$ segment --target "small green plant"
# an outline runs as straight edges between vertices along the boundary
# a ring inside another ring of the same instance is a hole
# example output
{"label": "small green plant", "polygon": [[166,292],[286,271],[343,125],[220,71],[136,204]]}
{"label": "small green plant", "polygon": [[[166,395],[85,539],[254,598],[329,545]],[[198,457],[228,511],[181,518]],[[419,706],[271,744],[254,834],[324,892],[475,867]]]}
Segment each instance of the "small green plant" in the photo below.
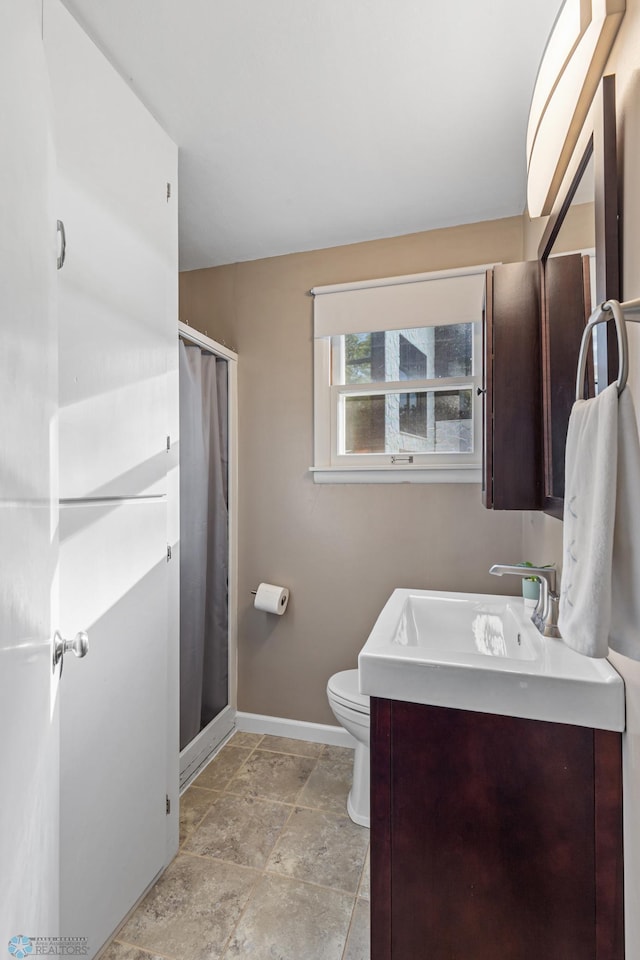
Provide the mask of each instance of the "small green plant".
{"label": "small green plant", "polygon": [[[517,564],[518,566],[527,567],[531,568],[535,566],[541,566],[533,563],[529,561],[524,561]],[[524,577],[525,580],[535,582],[539,582],[540,578],[537,576]],[[553,564],[545,564],[540,568],[545,569],[553,567]]]}

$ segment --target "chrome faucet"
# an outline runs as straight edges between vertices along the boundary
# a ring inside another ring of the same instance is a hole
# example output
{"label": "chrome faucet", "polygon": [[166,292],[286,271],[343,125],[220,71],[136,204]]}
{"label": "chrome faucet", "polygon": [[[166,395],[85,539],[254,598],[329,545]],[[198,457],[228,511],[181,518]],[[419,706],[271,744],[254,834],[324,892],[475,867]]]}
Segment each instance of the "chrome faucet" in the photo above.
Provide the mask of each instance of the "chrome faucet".
{"label": "chrome faucet", "polygon": [[501,576],[505,574],[513,574],[523,578],[538,577],[540,582],[540,589],[537,603],[531,617],[532,621],[541,634],[548,637],[560,638],[560,634],[557,624],[559,595],[556,590],[556,571],[555,567],[538,568],[534,567],[514,565],[494,564],[490,569],[490,574]]}

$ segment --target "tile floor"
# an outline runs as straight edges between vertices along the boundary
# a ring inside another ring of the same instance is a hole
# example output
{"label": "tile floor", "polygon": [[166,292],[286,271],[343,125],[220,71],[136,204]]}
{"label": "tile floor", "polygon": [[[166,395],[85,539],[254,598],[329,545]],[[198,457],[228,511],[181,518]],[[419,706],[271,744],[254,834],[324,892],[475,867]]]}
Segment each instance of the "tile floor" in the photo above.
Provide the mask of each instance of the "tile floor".
{"label": "tile floor", "polygon": [[233,960],[369,960],[369,830],[354,824],[346,814],[346,797],[350,786],[353,754],[350,750],[272,736],[236,733],[182,796],[180,812],[180,848],[177,856],[104,954],[102,960]]}

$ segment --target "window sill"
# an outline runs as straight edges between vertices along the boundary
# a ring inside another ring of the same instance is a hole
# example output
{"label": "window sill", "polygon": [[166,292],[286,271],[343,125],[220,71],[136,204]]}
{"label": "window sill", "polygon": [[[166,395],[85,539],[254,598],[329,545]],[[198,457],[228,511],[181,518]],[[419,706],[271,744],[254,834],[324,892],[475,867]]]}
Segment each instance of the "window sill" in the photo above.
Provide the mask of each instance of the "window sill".
{"label": "window sill", "polygon": [[314,483],[334,484],[343,483],[482,483],[482,467],[471,464],[457,466],[392,465],[388,466],[382,465],[377,467],[363,466],[340,466],[310,467]]}

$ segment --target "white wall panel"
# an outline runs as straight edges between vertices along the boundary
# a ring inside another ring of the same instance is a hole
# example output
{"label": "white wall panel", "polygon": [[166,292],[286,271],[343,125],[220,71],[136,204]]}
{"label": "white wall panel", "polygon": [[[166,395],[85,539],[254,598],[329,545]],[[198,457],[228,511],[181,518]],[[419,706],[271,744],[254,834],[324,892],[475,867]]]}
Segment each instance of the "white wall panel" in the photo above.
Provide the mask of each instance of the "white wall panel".
{"label": "white wall panel", "polygon": [[[44,37],[53,95],[58,167],[58,217],[66,223],[67,257],[59,276],[60,333],[60,496],[66,498],[135,496],[166,491],[166,439],[170,432],[167,386],[169,352],[175,351],[177,260],[177,148],[58,0],[45,0]],[[171,184],[171,197],[167,199],[167,184]]]}
{"label": "white wall panel", "polygon": [[0,383],[3,389],[0,404],[0,765],[3,786],[0,804],[0,943],[5,952],[10,938],[17,935],[52,937],[58,933],[58,676],[52,672],[52,620],[56,615],[56,579],[57,540],[55,486],[56,329],[55,316],[55,216],[52,204],[54,166],[48,85],[41,35],[40,0],[4,0],[0,5],[0,114],[2,122],[0,221]]}

